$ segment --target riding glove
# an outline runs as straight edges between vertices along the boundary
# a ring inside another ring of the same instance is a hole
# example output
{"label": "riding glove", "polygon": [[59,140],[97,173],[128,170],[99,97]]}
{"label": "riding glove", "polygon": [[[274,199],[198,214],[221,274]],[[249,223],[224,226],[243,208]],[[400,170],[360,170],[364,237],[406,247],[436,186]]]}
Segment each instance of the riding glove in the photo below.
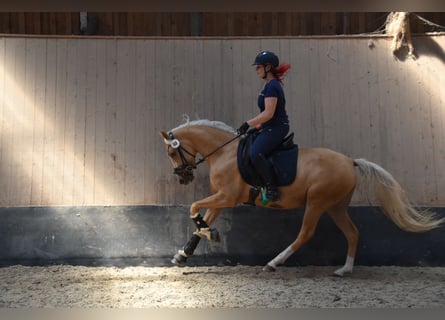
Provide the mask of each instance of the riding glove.
{"label": "riding glove", "polygon": [[246,134],[249,135],[255,134],[255,133],[259,131],[260,130],[256,127],[252,127],[254,128],[249,129]]}
{"label": "riding glove", "polygon": [[245,134],[249,128],[250,127],[247,122],[244,122],[239,128],[237,131],[238,134],[241,135]]}

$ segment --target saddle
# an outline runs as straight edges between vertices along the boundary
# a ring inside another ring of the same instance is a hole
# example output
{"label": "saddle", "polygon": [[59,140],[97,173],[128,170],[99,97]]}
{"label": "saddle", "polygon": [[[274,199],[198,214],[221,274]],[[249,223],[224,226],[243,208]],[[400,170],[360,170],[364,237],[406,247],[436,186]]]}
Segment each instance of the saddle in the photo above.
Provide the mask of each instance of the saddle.
{"label": "saddle", "polygon": [[[272,163],[276,176],[277,186],[285,186],[290,184],[295,180],[297,171],[298,145],[293,142],[294,133],[292,132],[285,137],[277,148],[272,151],[273,152],[266,157]],[[254,204],[254,200],[258,194],[262,186],[262,182],[252,164],[249,155],[249,151],[252,144],[255,140],[259,133],[255,132],[256,133],[249,134],[240,140],[237,153],[237,162],[239,171],[244,181],[253,187],[251,190],[251,195],[248,204]]]}

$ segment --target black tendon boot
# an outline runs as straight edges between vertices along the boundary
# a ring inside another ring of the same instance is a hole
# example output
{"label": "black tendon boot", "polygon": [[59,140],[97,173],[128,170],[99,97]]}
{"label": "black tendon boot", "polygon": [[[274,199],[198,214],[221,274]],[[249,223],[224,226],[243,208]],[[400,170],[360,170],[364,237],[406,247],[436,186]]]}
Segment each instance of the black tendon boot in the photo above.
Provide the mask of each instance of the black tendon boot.
{"label": "black tendon boot", "polygon": [[261,177],[266,187],[266,197],[271,201],[279,201],[279,193],[276,184],[276,177],[272,165],[262,154],[258,154],[258,155],[253,162],[253,165],[258,173]]}

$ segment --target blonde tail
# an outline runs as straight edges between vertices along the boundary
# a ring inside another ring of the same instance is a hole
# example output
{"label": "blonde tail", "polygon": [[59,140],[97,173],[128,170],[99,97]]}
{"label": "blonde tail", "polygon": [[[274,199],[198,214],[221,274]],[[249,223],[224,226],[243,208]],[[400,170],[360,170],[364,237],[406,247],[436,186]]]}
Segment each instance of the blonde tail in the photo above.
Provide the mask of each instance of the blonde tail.
{"label": "blonde tail", "polygon": [[355,159],[354,161],[363,180],[359,186],[360,189],[364,187],[372,187],[374,190],[366,190],[373,192],[386,215],[397,225],[403,230],[411,232],[425,232],[440,226],[445,220],[445,218],[437,219],[434,213],[427,210],[418,210],[414,208],[407,197],[405,192],[400,185],[389,172],[378,165],[364,159]]}

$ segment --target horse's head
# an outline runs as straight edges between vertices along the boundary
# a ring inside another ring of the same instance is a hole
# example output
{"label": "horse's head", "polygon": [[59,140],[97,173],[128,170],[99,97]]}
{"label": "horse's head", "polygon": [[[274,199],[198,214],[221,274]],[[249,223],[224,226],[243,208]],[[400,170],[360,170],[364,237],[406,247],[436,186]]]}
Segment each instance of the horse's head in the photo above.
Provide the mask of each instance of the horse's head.
{"label": "horse's head", "polygon": [[188,151],[189,147],[185,148],[178,139],[174,137],[172,132],[167,133],[163,131],[159,132],[163,138],[166,145],[167,152],[168,156],[174,167],[174,174],[177,174],[180,178],[179,180],[180,184],[187,184],[193,181],[194,177],[193,171],[196,167],[195,162],[196,154],[190,151]]}

